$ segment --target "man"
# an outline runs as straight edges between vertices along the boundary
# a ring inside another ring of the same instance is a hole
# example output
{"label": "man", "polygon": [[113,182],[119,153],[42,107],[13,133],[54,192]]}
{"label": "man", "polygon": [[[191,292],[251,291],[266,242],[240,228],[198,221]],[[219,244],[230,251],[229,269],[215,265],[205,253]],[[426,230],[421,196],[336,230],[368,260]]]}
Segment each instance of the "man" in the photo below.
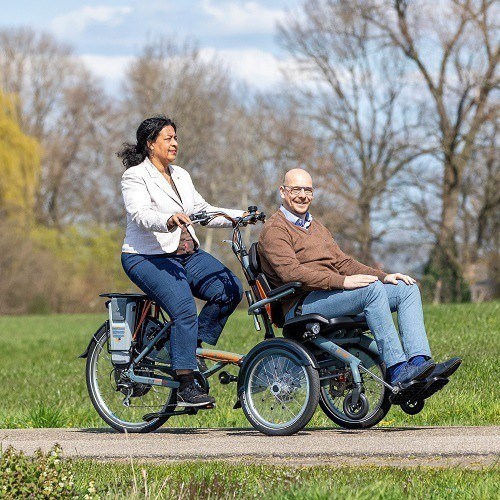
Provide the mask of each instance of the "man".
{"label": "man", "polygon": [[[342,251],[326,228],[310,215],[309,210],[314,194],[312,178],[304,169],[293,169],[286,173],[280,193],[283,202],[279,210],[268,219],[260,236],[258,246],[263,271],[274,286],[280,286],[287,282],[302,281],[304,293],[282,302],[287,319],[294,316],[298,300],[302,299],[302,314],[318,313],[328,318],[364,313],[369,327],[375,338],[379,352],[388,369],[389,381],[394,385],[401,385],[428,377],[449,377],[462,362],[458,357],[436,365],[432,359],[425,329],[419,288],[412,277],[401,273],[389,273],[364,265]],[[399,336],[392,319],[391,311],[398,311]]]}

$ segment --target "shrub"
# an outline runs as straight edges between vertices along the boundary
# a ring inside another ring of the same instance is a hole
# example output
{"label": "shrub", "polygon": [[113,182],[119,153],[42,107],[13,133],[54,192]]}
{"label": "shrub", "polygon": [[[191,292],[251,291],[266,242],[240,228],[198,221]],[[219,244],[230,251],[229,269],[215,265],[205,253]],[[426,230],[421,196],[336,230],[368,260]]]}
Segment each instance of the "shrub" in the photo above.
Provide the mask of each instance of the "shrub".
{"label": "shrub", "polygon": [[8,499],[23,498],[43,499],[78,498],[74,483],[74,478],[71,460],[61,459],[61,447],[56,444],[49,452],[43,453],[40,449],[36,451],[33,457],[27,456],[22,452],[10,447],[0,456],[0,497]]}

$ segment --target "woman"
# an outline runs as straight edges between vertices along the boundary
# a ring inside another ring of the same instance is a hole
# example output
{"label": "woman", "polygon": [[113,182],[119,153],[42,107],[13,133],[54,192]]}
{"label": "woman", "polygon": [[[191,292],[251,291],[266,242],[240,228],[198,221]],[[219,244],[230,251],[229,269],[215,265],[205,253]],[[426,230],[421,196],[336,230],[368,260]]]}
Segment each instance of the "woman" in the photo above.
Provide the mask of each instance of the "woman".
{"label": "woman", "polygon": [[[197,367],[195,352],[201,341],[215,345],[228,318],[242,298],[242,287],[240,281],[232,272],[212,256],[199,248],[199,243],[189,217],[192,213],[200,211],[222,211],[233,217],[243,216],[244,212],[215,207],[207,203],[194,187],[189,173],[173,163],[177,155],[178,147],[175,123],[163,116],[156,116],[142,121],[136,133],[137,144],[124,144],[118,154],[126,168],[121,181],[123,199],[127,215],[127,228],[122,250],[122,265],[129,278],[143,291],[166,311],[172,321],[170,342],[172,364],[180,383],[177,397],[179,406],[203,406],[214,402],[214,398],[205,393],[195,381],[193,372]],[[228,221],[221,217],[210,223],[211,227],[228,227]],[[198,317],[194,297],[207,301]]]}

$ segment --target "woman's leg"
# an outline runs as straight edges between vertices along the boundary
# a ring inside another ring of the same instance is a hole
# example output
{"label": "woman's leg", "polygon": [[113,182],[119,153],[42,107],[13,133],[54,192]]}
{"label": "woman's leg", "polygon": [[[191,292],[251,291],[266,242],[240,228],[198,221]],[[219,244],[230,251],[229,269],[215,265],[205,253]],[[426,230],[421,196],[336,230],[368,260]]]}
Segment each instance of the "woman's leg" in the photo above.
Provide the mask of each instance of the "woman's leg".
{"label": "woman's leg", "polygon": [[305,299],[302,306],[302,314],[318,313],[328,318],[365,313],[368,325],[376,340],[379,353],[387,366],[393,366],[406,361],[407,359],[393,321],[386,292],[383,285],[379,280],[368,286],[351,290],[312,291]]}
{"label": "woman's leg", "polygon": [[418,356],[432,357],[425,328],[420,292],[417,284],[407,285],[400,280],[397,285],[391,284],[384,284],[391,311],[397,311],[397,316],[399,331],[404,351],[409,359]]}
{"label": "woman's leg", "polygon": [[174,258],[159,256],[148,256],[132,254],[122,254],[122,264],[127,275],[138,287],[165,310],[172,321],[172,325],[170,341],[171,345],[172,367],[176,370],[197,370],[195,353],[197,342],[198,326],[196,305],[186,276],[186,272],[182,265]]}
{"label": "woman's leg", "polygon": [[241,300],[243,291],[240,280],[226,267],[211,255],[202,250],[198,250],[188,258],[185,264],[186,274],[194,296],[206,302],[198,317],[198,339],[215,346],[229,316],[235,309]]}

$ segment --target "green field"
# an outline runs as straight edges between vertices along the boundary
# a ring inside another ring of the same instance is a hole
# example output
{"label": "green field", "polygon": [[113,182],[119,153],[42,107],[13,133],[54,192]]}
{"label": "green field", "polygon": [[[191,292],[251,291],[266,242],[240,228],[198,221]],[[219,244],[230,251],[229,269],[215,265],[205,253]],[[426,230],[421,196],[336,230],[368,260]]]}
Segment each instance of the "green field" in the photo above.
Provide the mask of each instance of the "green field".
{"label": "green field", "polygon": [[[84,374],[85,362],[77,357],[85,348],[92,334],[107,317],[103,306],[103,315],[67,315],[0,317],[0,369],[1,383],[0,428],[36,427],[100,427],[105,426],[91,405],[86,391]],[[496,303],[431,306],[425,308],[426,323],[434,356],[437,361],[456,355],[463,357],[463,365],[444,389],[428,401],[423,411],[417,416],[408,416],[397,407],[393,407],[381,425],[388,426],[415,425],[487,425],[498,424],[500,420],[499,376],[497,366],[500,355],[500,303]],[[212,391],[217,400],[217,408],[197,415],[172,418],[164,425],[168,426],[217,427],[249,427],[241,410],[232,410],[236,397],[235,385],[222,386],[213,378]],[[245,354],[262,336],[254,330],[252,321],[244,311],[237,311],[230,320],[217,347]],[[318,410],[309,425],[325,427],[334,425]]]}

